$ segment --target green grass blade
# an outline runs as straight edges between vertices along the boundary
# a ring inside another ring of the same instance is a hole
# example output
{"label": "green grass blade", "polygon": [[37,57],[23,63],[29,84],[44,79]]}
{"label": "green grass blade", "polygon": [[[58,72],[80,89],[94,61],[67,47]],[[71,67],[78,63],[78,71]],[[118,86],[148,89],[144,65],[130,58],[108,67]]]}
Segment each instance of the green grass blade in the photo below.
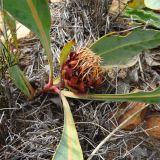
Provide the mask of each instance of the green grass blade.
{"label": "green grass blade", "polygon": [[32,98],[34,94],[34,91],[32,87],[27,79],[23,73],[20,69],[18,65],[12,65],[14,66],[10,66],[9,69],[9,73],[12,79],[17,87],[18,88],[24,93],[27,97]]}
{"label": "green grass blade", "polygon": [[54,81],[54,85],[59,85],[61,81],[60,76],[59,76],[55,78]]}
{"label": "green grass blade", "polygon": [[62,135],[61,140],[55,154],[52,159],[53,160],[83,160],[83,155],[81,147],[79,141],[76,129],[72,115],[70,108],[70,107],[66,98],[63,94],[60,95],[61,97],[64,109],[64,127]]}
{"label": "green grass blade", "polygon": [[11,32],[11,35],[13,32],[16,36],[16,23],[15,19],[11,16],[5,11],[3,11],[3,14],[4,18],[3,16],[5,23],[6,23],[8,27]]}
{"label": "green grass blade", "polygon": [[50,43],[50,34],[51,20],[50,13],[47,0],[4,0],[4,9],[6,10],[20,22],[26,26],[31,30],[36,33],[39,37],[43,46],[45,49],[48,59],[50,67],[50,74],[51,82],[53,79],[53,74],[52,55]]}
{"label": "green grass blade", "polygon": [[132,17],[132,19],[145,23],[145,24],[159,28],[160,28],[160,15],[152,11],[140,9],[126,8],[126,9],[123,14],[123,15],[128,17]]}
{"label": "green grass blade", "polygon": [[14,45],[16,49],[16,52],[14,54],[14,58],[15,56],[14,60],[15,58],[17,62],[18,61],[19,55],[19,51],[18,42],[17,35],[16,31],[17,33],[16,24],[16,20],[9,14],[7,13],[9,12],[3,11],[3,19],[6,25],[9,29],[10,33],[8,35],[8,39],[6,41],[6,45],[8,49],[8,50],[12,47],[10,46],[14,47],[11,45]]}
{"label": "green grass blade", "polygon": [[74,42],[72,41],[68,41],[70,42],[66,43],[61,52],[60,57],[60,66],[61,68],[63,64],[66,60],[74,44]]}
{"label": "green grass blade", "polygon": [[92,51],[103,58],[103,65],[108,66],[114,66],[127,65],[129,61],[130,60],[141,52],[145,49],[148,49],[160,46],[160,33],[159,31],[151,30],[147,30],[137,29],[133,31],[126,36],[104,36],[95,42],[90,48]]}
{"label": "green grass blade", "polygon": [[63,94],[67,97],[78,99],[94,100],[103,101],[108,101],[123,102],[127,101],[132,102],[136,102],[153,103],[160,103],[160,88],[157,89],[153,91],[147,92],[145,92],[141,91],[133,93],[125,94],[91,94],[81,95],[77,95],[72,92],[68,91],[62,91]]}

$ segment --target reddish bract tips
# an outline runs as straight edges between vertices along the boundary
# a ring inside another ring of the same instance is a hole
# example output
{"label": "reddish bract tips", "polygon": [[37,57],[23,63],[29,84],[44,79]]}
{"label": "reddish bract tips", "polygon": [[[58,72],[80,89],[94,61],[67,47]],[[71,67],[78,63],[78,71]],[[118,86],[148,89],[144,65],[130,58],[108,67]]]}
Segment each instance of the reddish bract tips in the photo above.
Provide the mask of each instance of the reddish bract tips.
{"label": "reddish bract tips", "polygon": [[75,92],[80,93],[85,93],[91,88],[97,88],[102,84],[104,80],[102,67],[100,66],[101,60],[101,58],[93,53],[90,49],[84,48],[86,49],[81,49],[76,52],[71,52],[67,60],[63,65],[61,70],[61,74],[62,82],[66,85],[64,86]]}

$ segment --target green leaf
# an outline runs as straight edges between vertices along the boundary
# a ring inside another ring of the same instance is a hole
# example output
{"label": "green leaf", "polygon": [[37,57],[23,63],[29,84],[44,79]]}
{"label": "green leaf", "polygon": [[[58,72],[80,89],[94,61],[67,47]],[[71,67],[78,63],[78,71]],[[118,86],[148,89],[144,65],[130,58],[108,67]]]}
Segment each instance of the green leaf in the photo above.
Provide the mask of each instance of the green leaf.
{"label": "green leaf", "polygon": [[54,81],[54,85],[58,85],[61,81],[60,76],[59,76],[55,78]]}
{"label": "green leaf", "polygon": [[48,59],[50,67],[50,72],[51,82],[53,79],[53,74],[52,55],[50,43],[50,34],[51,20],[50,13],[47,0],[4,0],[4,9],[6,10],[20,22],[26,26],[38,35],[40,39],[42,44],[45,49]]}
{"label": "green leaf", "polygon": [[116,66],[127,65],[130,59],[131,59],[140,53],[145,49],[148,49],[160,46],[160,32],[153,30],[147,30],[137,29],[133,31],[126,36],[104,36],[95,42],[90,48],[94,53],[102,57],[103,59],[103,65],[110,66]]}
{"label": "green leaf", "polygon": [[159,28],[160,28],[160,15],[156,13],[155,13],[152,11],[145,10],[141,9],[136,9],[128,8],[124,11],[123,15],[128,17],[132,17],[132,19],[137,20],[146,24],[149,25]]}
{"label": "green leaf", "polygon": [[62,91],[63,94],[67,97],[78,99],[95,100],[102,101],[106,101],[123,102],[127,101],[132,102],[136,102],[153,103],[160,103],[160,88],[159,88],[155,90],[150,92],[145,92],[141,91],[133,93],[125,94],[91,94],[81,95],[77,95],[72,92],[68,91]]}
{"label": "green leaf", "polygon": [[10,49],[11,45],[14,45],[16,49],[16,53],[14,55],[16,60],[18,61],[19,54],[19,50],[18,45],[17,35],[16,30],[17,32],[16,25],[16,21],[8,12],[4,11],[3,10],[4,21],[8,28],[9,28],[10,34],[9,32],[8,37],[6,41],[7,48]]}
{"label": "green leaf", "polygon": [[66,98],[63,94],[60,94],[62,101],[64,109],[64,124],[63,133],[61,139],[61,140],[57,149],[54,156],[53,156],[52,160],[83,160],[83,155],[81,147],[79,141],[76,129],[72,115],[70,108],[70,107]]}
{"label": "green leaf", "polygon": [[12,33],[16,34],[16,22],[14,18],[5,11],[3,12],[4,20],[9,28],[9,30],[11,31],[11,35]]}
{"label": "green leaf", "polygon": [[66,43],[61,52],[60,57],[60,67],[62,67],[62,66],[65,62],[74,44],[74,42],[72,41],[68,41],[70,42]]}
{"label": "green leaf", "polygon": [[160,10],[160,1],[158,0],[144,0],[145,6],[148,8],[155,10]]}
{"label": "green leaf", "polygon": [[34,94],[34,91],[32,87],[27,79],[23,73],[20,69],[18,65],[12,65],[14,66],[10,66],[9,69],[9,73],[12,79],[17,87],[18,88],[24,93],[27,97],[32,98]]}

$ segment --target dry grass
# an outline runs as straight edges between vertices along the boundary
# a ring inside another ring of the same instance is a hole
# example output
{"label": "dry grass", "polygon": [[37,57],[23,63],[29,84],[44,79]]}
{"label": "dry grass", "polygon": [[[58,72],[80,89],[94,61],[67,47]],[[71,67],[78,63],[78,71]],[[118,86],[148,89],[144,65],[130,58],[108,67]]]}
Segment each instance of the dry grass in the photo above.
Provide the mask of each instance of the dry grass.
{"label": "dry grass", "polygon": [[[60,139],[63,125],[63,112],[60,100],[55,94],[46,94],[35,97],[33,100],[29,101],[16,88],[10,84],[9,80],[1,82],[5,87],[6,93],[4,96],[8,98],[9,102],[8,106],[0,108],[0,159],[5,160],[50,160]],[[53,21],[51,33],[52,45],[52,50],[55,62],[55,76],[59,73],[58,64],[59,60],[59,56],[61,49],[68,40],[74,39],[76,43],[76,48],[84,47],[89,44],[100,36],[110,31],[117,30],[121,30],[127,27],[112,20],[109,13],[106,11],[102,17],[101,16],[103,9],[108,11],[111,1],[103,0],[107,7],[102,9],[102,6],[98,7],[98,0],[93,5],[91,0],[85,1],[73,0],[71,3],[51,4],[50,9],[51,7]],[[89,156],[96,146],[110,133],[119,125],[114,115],[121,103],[114,103],[90,101],[73,100],[69,99],[70,104],[78,132],[85,159]],[[142,124],[132,131],[119,131],[115,133],[108,142],[104,144],[93,158],[93,160],[98,160],[147,159],[155,159],[160,156],[159,153],[159,141],[152,139],[146,135]],[[113,75],[99,92],[110,93],[127,92],[135,88],[150,90],[154,88],[159,82],[160,77],[158,73],[145,63],[145,57],[141,56],[138,64],[126,71],[127,76],[122,79],[119,74],[121,70],[115,69]],[[35,36],[21,41],[20,45],[22,54],[21,57],[21,66],[28,76],[28,78],[41,88],[47,80],[47,68],[46,58],[43,53],[44,53],[39,41]],[[149,106],[153,108],[159,111],[159,105],[156,105],[156,107]]]}

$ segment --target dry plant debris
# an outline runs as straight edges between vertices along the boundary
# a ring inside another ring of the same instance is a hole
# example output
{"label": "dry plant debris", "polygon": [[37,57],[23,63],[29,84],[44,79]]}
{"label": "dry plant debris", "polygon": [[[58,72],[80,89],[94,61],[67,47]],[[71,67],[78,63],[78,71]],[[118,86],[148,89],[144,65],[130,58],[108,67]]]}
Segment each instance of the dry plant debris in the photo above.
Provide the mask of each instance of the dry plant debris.
{"label": "dry plant debris", "polygon": [[160,139],[160,115],[152,115],[147,119],[146,126],[146,131],[148,135],[155,138]]}
{"label": "dry plant debris", "polygon": [[123,11],[129,1],[130,0],[120,0],[122,1],[117,0],[113,0],[110,8],[110,13],[115,14],[116,14]]}
{"label": "dry plant debris", "polygon": [[124,120],[125,120],[132,115],[140,110],[142,111],[137,114],[121,127],[121,129],[128,130],[132,130],[136,128],[139,124],[141,124],[144,119],[144,118],[146,111],[146,104],[144,103],[122,103],[122,106],[119,108],[123,108],[123,110],[120,110],[120,116],[118,118],[118,123],[120,124],[124,122]]}
{"label": "dry plant debris", "polygon": [[[42,95],[29,102],[23,96],[16,88],[7,81],[5,84],[7,92],[7,97],[10,99],[8,108],[1,108],[0,113],[1,124],[0,129],[0,159],[5,160],[20,160],[18,159],[31,160],[46,160],[50,159],[60,139],[63,123],[63,112],[61,107],[61,103],[55,95],[49,94]],[[77,45],[76,48],[86,47],[91,42],[110,31],[117,31],[127,29],[125,22],[122,18],[114,20],[110,14],[108,9],[112,1],[109,0],[103,1],[97,5],[101,1],[96,1],[96,3],[90,0],[76,0],[67,4],[63,3],[52,3],[50,6],[53,22],[51,32],[52,50],[55,62],[59,62],[59,54],[61,49],[68,40],[74,39]],[[114,116],[111,117],[119,108],[123,104],[119,103],[98,102],[92,101],[69,100],[73,113],[84,154],[86,160],[92,151],[113,129],[113,125],[116,127],[119,123]],[[132,127],[132,131],[126,131],[122,130],[117,132],[99,151],[93,160],[100,160],[105,159],[109,160],[118,159],[155,159],[160,156],[159,148],[152,142],[150,138],[144,134],[144,130],[140,124],[134,130]],[[147,61],[144,55],[139,56],[139,62],[125,71],[126,75],[123,77],[119,76],[119,68],[115,69],[113,80],[108,82],[100,92],[109,93],[126,93],[137,88],[144,90],[151,90],[156,88],[160,84],[159,65],[154,68]],[[20,65],[33,83],[42,86],[47,77],[46,64],[46,58],[43,54],[44,50],[43,50],[39,41],[36,37],[21,39],[20,44],[21,56]],[[155,109],[159,111],[160,105],[153,105],[151,109]],[[131,111],[128,110],[127,115],[132,114],[134,112],[131,108]],[[135,104],[135,106],[143,107],[144,104]],[[57,68],[54,73],[55,77],[59,71]],[[138,125],[142,118],[139,116]],[[53,64],[58,68],[58,63]],[[159,147],[160,142],[156,141]],[[135,77],[131,73],[135,72]],[[127,104],[128,109],[131,104]],[[100,16],[103,12],[103,16]]]}

